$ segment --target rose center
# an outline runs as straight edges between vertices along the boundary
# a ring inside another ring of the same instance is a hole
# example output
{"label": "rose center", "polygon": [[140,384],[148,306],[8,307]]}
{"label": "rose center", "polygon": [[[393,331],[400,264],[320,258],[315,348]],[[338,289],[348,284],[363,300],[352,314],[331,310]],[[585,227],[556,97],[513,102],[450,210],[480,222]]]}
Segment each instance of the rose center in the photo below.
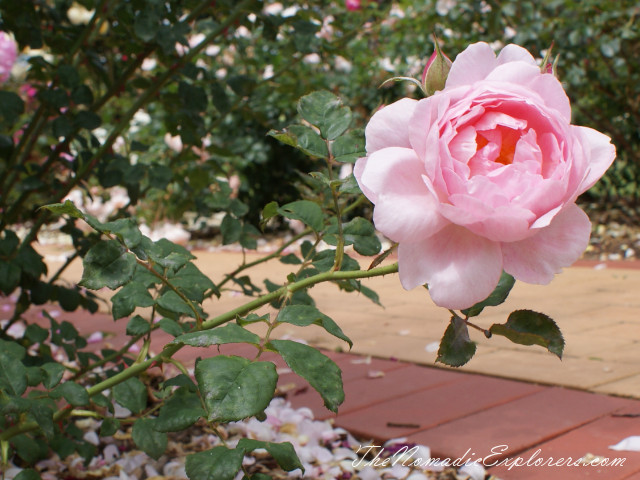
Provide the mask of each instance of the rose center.
{"label": "rose center", "polygon": [[521,135],[521,131],[503,126],[497,126],[494,130],[477,131],[476,137],[477,153],[491,143],[493,148],[497,147],[498,154],[492,161],[505,165],[509,165],[513,163],[516,147]]}

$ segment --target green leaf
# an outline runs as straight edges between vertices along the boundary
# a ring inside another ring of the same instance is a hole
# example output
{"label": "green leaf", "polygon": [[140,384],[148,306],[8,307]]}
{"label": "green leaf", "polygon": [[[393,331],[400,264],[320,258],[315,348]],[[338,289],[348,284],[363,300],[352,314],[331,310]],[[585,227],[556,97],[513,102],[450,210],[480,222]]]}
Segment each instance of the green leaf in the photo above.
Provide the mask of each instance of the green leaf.
{"label": "green leaf", "polygon": [[217,356],[202,360],[195,366],[195,376],[207,410],[209,421],[237,421],[260,413],[266,408],[273,397],[278,377],[274,364],[270,362],[252,362],[246,358],[234,356]]}
{"label": "green leaf", "polygon": [[232,343],[249,343],[258,345],[260,342],[260,337],[236,324],[231,323],[224,326],[218,327],[212,329],[186,333],[174,339],[171,343],[178,343],[198,347],[206,347],[212,345],[216,345]]}
{"label": "green leaf", "polygon": [[137,37],[144,42],[149,42],[155,38],[159,28],[158,16],[156,12],[151,9],[139,12],[134,21],[134,32]]}
{"label": "green leaf", "polygon": [[90,88],[86,85],[81,85],[73,89],[71,96],[73,102],[79,105],[91,105],[94,100],[93,94]]}
{"label": "green leaf", "polygon": [[246,475],[241,479],[244,480],[272,480],[272,477],[269,475],[261,473],[255,473],[248,477]]}
{"label": "green leaf", "polygon": [[290,442],[277,443],[261,441],[247,438],[242,438],[238,443],[237,448],[242,449],[247,453],[257,449],[264,449],[275,459],[282,469],[286,471],[292,471],[299,468],[304,473],[304,467],[297,455],[293,446]]}
{"label": "green leaf", "polygon": [[564,346],[564,339],[556,323],[547,315],[529,310],[517,310],[510,314],[505,324],[493,324],[489,330],[491,334],[503,336],[515,343],[523,345],[539,345],[548,349],[548,351],[562,358]]}
{"label": "green leaf", "polygon": [[38,97],[46,104],[50,107],[56,110],[59,110],[69,105],[69,100],[67,92],[63,89],[59,88],[52,88],[54,89],[42,90],[38,91]]}
{"label": "green leaf", "polygon": [[183,81],[180,81],[178,87],[178,95],[182,104],[186,109],[198,112],[202,112],[207,108],[208,100],[207,95],[204,89],[195,85],[191,85]]}
{"label": "green leaf", "polygon": [[262,211],[261,214],[260,228],[263,229],[269,220],[274,217],[278,215],[278,208],[279,206],[277,202],[273,201],[265,206]]}
{"label": "green leaf", "polygon": [[[332,249],[333,250],[324,250],[319,252],[313,257],[312,262],[313,267],[317,268],[320,272],[329,271],[335,263],[335,257],[336,251]],[[359,265],[357,261],[346,254],[344,254],[341,269],[341,271],[354,271],[359,270]]]}
{"label": "green leaf", "polygon": [[292,253],[280,257],[279,261],[284,264],[294,265],[298,265],[302,264],[302,260],[298,258],[298,256]]}
{"label": "green leaf", "polygon": [[352,119],[352,115],[349,108],[341,105],[341,100],[329,91],[317,91],[305,96],[301,98],[298,104],[298,111],[303,118],[313,125],[317,126],[320,130],[323,138],[333,140],[346,131],[350,124]]}
{"label": "green leaf", "polygon": [[334,157],[335,161],[343,163],[354,163],[359,158],[366,156],[364,133],[360,130],[356,131],[352,131],[335,139],[331,145],[331,152]]}
{"label": "green leaf", "polygon": [[64,397],[68,403],[74,406],[81,406],[90,404],[90,399],[86,389],[76,383],[69,381],[65,381],[49,393],[52,398],[57,398]]}
{"label": "green leaf", "polygon": [[255,87],[256,83],[256,78],[252,76],[248,75],[240,74],[227,77],[227,83],[229,86],[238,96],[243,97],[250,95]]}
{"label": "green leaf", "polygon": [[26,355],[26,348],[18,343],[12,341],[0,340],[0,352],[3,352],[12,357],[18,360],[23,360]]}
{"label": "green leaf", "polygon": [[126,330],[126,334],[130,336],[134,336],[143,335],[149,332],[151,328],[149,322],[142,317],[137,315],[130,319],[127,325]]}
{"label": "green leaf", "polygon": [[476,344],[470,340],[467,325],[464,320],[456,316],[453,316],[449,325],[445,331],[440,344],[436,361],[450,366],[457,367],[464,365],[472,358],[476,350]]}
{"label": "green leaf", "polygon": [[27,385],[27,370],[21,361],[2,350],[0,350],[0,389],[3,390],[10,395],[20,396],[25,392]]}
{"label": "green leaf", "polygon": [[163,267],[176,271],[188,262],[196,258],[187,249],[164,238],[154,242],[155,248],[149,251],[148,254],[151,259]]}
{"label": "green leaf", "polygon": [[26,469],[21,471],[15,476],[13,480],[42,480],[41,477],[37,471],[32,469]]}
{"label": "green leaf", "polygon": [[284,205],[277,210],[283,216],[290,219],[296,219],[301,221],[317,232],[323,229],[323,213],[321,207],[316,203],[306,200],[298,200]]}
{"label": "green leaf", "polygon": [[83,261],[84,269],[82,278],[79,284],[87,288],[96,290],[105,287],[107,287],[113,290],[128,282],[132,278],[136,264],[136,259],[134,255],[127,252],[125,248],[116,240],[102,241],[92,247],[88,252]]}
{"label": "green leaf", "polygon": [[298,375],[306,379],[321,396],[326,407],[336,414],[338,407],[344,400],[344,394],[341,373],[340,369],[331,359],[312,347],[296,342],[288,340],[272,340],[270,344],[283,358],[289,367]]}
{"label": "green leaf", "polygon": [[40,343],[44,341],[48,338],[48,330],[36,324],[29,324],[26,328],[25,332],[25,336],[30,342],[35,343]]}
{"label": "green leaf", "polygon": [[93,130],[101,126],[102,120],[100,116],[93,112],[85,110],[81,110],[76,113],[73,124],[77,127],[82,129]]}
{"label": "green leaf", "polygon": [[196,394],[188,392],[186,389],[179,389],[174,396],[167,400],[160,410],[154,428],[160,432],[171,432],[184,430],[194,424],[200,418],[207,415],[202,407],[200,397]]}
{"label": "green leaf", "polygon": [[70,88],[76,87],[79,83],[79,76],[77,70],[73,67],[69,65],[60,65],[57,70],[57,74],[61,85],[65,87]]}
{"label": "green leaf", "polygon": [[228,95],[226,91],[224,86],[218,81],[212,81],[209,85],[211,92],[211,98],[215,108],[221,113],[225,113],[229,111],[231,107],[231,103]]}
{"label": "green leaf", "polygon": [[240,238],[242,230],[242,225],[240,221],[229,214],[227,214],[223,219],[220,227],[222,235],[222,244],[225,245],[231,244],[237,242]]}
{"label": "green leaf", "polygon": [[5,262],[3,261],[0,265],[0,291],[6,295],[8,295],[19,286],[22,271],[19,266],[12,262]]}
{"label": "green leaf", "polygon": [[123,286],[112,298],[112,313],[114,321],[132,314],[137,307],[150,307],[154,305],[154,300],[144,285],[136,282],[132,282]]}
{"label": "green leaf", "polygon": [[63,459],[74,453],[76,450],[76,446],[74,442],[68,437],[61,434],[57,434],[51,442],[50,444],[53,451],[57,453],[59,457]]}
{"label": "green leaf", "polygon": [[65,369],[64,365],[57,363],[51,362],[43,364],[40,368],[44,371],[44,377],[43,386],[47,389],[51,389],[55,387],[61,380],[63,376]]}
{"label": "green leaf", "polygon": [[136,377],[132,377],[116,385],[112,389],[115,401],[135,414],[139,413],[145,409],[147,404],[147,390],[143,382]]}
{"label": "green leaf", "polygon": [[324,158],[328,157],[329,153],[325,140],[311,128],[303,125],[291,125],[282,131],[271,130],[268,134],[281,142],[294,147],[300,150],[307,155],[319,158]]}
{"label": "green leaf", "polygon": [[[361,217],[357,217],[342,225],[345,245],[353,245],[356,252],[362,255],[369,256],[375,255],[379,253],[381,248],[381,243],[376,234],[374,226],[367,220]],[[324,237],[325,241],[331,245],[337,245],[338,240],[337,236],[338,230],[337,225],[333,225],[326,231],[330,234]]]}
{"label": "green leaf", "polygon": [[219,296],[219,292],[214,283],[192,263],[188,263],[181,268],[173,275],[169,275],[169,280],[172,285],[180,290],[190,299],[200,303],[204,300],[206,293],[211,290]]}
{"label": "green leaf", "polygon": [[57,215],[62,215],[66,214],[74,218],[83,219],[85,218],[84,214],[69,200],[67,200],[63,203],[59,203],[46,205],[42,207],[40,207],[48,210]]}
{"label": "green leaf", "polygon": [[195,318],[195,313],[190,307],[177,293],[172,290],[169,290],[156,300],[157,305],[162,308],[168,311],[181,315],[186,315]]}
{"label": "green leaf", "polygon": [[44,374],[40,368],[36,366],[26,366],[27,376],[27,382],[28,386],[34,387],[38,385],[42,382],[44,378]]}
{"label": "green leaf", "polygon": [[268,313],[260,316],[254,313],[252,313],[244,317],[236,317],[236,321],[238,325],[243,326],[259,322],[263,322],[267,324],[269,323],[270,317]]}
{"label": "green leaf", "polygon": [[0,124],[8,125],[12,125],[24,111],[25,104],[23,100],[16,94],[12,92],[0,90]]}
{"label": "green leaf", "polygon": [[357,283],[357,288],[355,288],[359,291],[374,303],[380,306],[382,306],[378,295],[375,291],[364,285],[359,281]]}
{"label": "green leaf", "polygon": [[53,136],[57,138],[62,137],[66,137],[70,135],[73,131],[73,126],[67,115],[62,116],[58,117],[51,123]]}
{"label": "green leaf", "polygon": [[209,450],[186,456],[185,468],[187,475],[190,480],[233,480],[241,467],[244,454],[244,450],[240,449],[230,449],[223,446],[219,446]]}
{"label": "green leaf", "polygon": [[337,324],[329,317],[319,311],[316,307],[308,305],[288,305],[281,310],[276,319],[280,323],[287,323],[298,326],[307,326],[313,324],[320,326],[332,335],[347,342],[351,348],[354,344],[343,332]]}
{"label": "green leaf", "polygon": [[259,230],[258,230],[252,225],[248,223],[244,223],[242,226],[242,230],[241,235],[239,241],[240,245],[245,249],[250,250],[257,250],[257,240],[261,235]]}
{"label": "green leaf", "polygon": [[28,464],[32,465],[38,462],[38,461],[47,457],[48,450],[46,442],[38,441],[33,438],[29,435],[21,434],[23,435],[18,435],[11,438],[11,442],[18,456]]}
{"label": "green leaf", "polygon": [[159,432],[155,430],[155,420],[148,418],[140,418],[135,421],[132,430],[132,437],[137,447],[156,460],[165,452],[168,442],[167,434],[163,432]]}
{"label": "green leaf", "polygon": [[57,295],[57,301],[65,311],[75,311],[80,305],[82,301],[82,296],[77,289],[66,288],[61,286],[56,286],[55,291]]}
{"label": "green leaf", "polygon": [[464,315],[471,317],[479,315],[486,306],[497,306],[503,303],[507,298],[515,283],[515,279],[506,272],[502,272],[499,282],[494,290],[487,299],[477,303],[468,309],[461,311]]}
{"label": "green leaf", "polygon": [[35,401],[31,404],[30,413],[33,417],[47,439],[47,440],[51,440],[55,433],[53,417],[53,410],[48,406],[42,402]]}
{"label": "green leaf", "polygon": [[100,225],[100,231],[104,233],[110,233],[115,235],[125,244],[127,248],[132,249],[136,248],[143,241],[143,236],[134,220],[130,218],[124,218],[102,224]]}
{"label": "green leaf", "polygon": [[175,321],[171,319],[167,318],[162,318],[158,323],[160,329],[169,334],[175,337],[182,335],[183,331],[179,324]]}
{"label": "green leaf", "polygon": [[118,419],[111,417],[106,417],[102,422],[100,428],[100,436],[105,437],[114,435],[120,427],[120,423]]}

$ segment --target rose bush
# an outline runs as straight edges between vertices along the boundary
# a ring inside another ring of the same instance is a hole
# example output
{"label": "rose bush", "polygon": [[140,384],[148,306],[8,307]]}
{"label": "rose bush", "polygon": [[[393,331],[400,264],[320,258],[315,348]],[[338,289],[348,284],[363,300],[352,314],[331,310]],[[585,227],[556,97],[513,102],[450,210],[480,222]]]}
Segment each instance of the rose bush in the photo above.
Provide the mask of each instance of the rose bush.
{"label": "rose bush", "polygon": [[524,49],[515,45],[506,46],[497,57],[487,43],[475,43],[459,54],[451,67],[444,89],[423,100],[403,99],[383,108],[374,114],[366,128],[366,156],[356,162],[355,175],[363,192],[374,204],[374,224],[384,234],[398,244],[399,275],[406,290],[427,283],[434,303],[452,309],[465,309],[487,297],[496,286],[503,270],[517,279],[530,283],[547,283],[563,268],[576,261],[588,244],[591,226],[588,217],[575,203],[577,197],[591,187],[614,161],[615,149],[606,135],[589,128],[571,125],[571,107],[560,81],[552,74],[542,73],[534,58]]}

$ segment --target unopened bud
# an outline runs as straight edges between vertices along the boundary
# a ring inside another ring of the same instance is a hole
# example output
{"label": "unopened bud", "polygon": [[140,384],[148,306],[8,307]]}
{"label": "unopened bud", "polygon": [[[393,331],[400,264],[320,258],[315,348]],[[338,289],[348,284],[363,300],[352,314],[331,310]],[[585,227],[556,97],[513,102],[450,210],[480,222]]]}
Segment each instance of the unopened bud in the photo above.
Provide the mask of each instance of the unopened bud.
{"label": "unopened bud", "polygon": [[553,47],[553,42],[547,51],[545,55],[540,66],[541,72],[547,74],[551,74],[557,77],[557,65],[559,57],[557,55],[553,61],[551,55]]}
{"label": "unopened bud", "polygon": [[449,72],[451,68],[452,62],[447,56],[443,54],[438,43],[437,38],[434,37],[435,49],[423,71],[422,78],[422,83],[423,89],[427,96],[431,96],[437,91],[444,89]]}

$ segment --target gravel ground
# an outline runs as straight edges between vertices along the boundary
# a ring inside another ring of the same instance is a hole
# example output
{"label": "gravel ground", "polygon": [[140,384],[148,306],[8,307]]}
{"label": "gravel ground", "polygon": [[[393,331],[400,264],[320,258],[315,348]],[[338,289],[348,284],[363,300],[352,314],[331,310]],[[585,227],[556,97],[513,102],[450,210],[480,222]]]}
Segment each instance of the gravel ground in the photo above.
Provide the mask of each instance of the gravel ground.
{"label": "gravel ground", "polygon": [[622,204],[617,204],[605,206],[594,204],[583,204],[582,207],[590,217],[593,227],[589,245],[583,256],[585,259],[605,261],[634,260],[640,259],[640,211],[636,208]]}

